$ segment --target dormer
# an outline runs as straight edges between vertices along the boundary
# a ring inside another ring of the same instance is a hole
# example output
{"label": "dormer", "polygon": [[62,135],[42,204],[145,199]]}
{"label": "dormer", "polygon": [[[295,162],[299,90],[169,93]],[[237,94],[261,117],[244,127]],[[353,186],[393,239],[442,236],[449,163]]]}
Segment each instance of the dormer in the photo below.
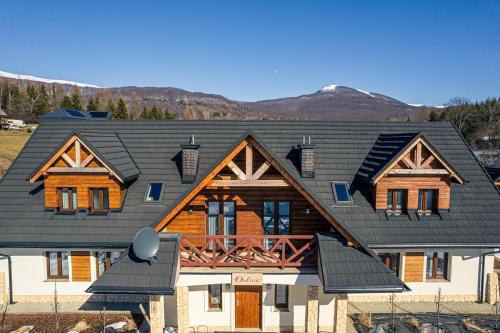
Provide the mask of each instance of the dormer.
{"label": "dormer", "polygon": [[464,183],[463,178],[453,167],[421,133],[399,133],[397,134],[384,134],[380,135],[358,171],[357,176],[371,184],[376,210],[384,210],[390,215],[398,215],[413,211],[421,215],[427,215],[450,208],[450,182]]}
{"label": "dormer", "polygon": [[74,132],[66,138],[32,174],[28,180],[32,183],[42,180],[45,193],[45,205],[47,209],[56,209],[62,213],[73,213],[81,209],[89,210],[93,213],[106,213],[112,209],[120,209],[126,188],[139,174],[139,170],[116,133],[90,133]]}

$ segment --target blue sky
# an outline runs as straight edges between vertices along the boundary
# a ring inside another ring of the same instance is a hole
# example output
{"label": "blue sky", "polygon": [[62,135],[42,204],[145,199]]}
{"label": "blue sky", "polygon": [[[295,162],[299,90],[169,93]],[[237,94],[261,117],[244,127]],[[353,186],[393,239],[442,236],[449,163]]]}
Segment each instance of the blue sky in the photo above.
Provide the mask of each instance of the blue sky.
{"label": "blue sky", "polygon": [[385,94],[410,103],[443,104],[456,95],[479,101],[489,96],[500,96],[500,1],[275,1],[124,1],[33,1],[4,1],[0,10],[0,70],[45,77],[91,83],[107,87],[127,85],[152,86],[171,86],[197,91],[222,94],[232,99],[253,100],[299,95],[316,91],[326,84],[339,84]]}

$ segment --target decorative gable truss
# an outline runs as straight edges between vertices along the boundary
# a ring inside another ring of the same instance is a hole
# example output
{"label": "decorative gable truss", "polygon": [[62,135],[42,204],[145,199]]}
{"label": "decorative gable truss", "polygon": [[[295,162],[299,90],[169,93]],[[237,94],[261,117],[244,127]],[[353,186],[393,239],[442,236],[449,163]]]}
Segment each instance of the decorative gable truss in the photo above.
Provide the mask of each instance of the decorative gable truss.
{"label": "decorative gable truss", "polygon": [[262,156],[250,139],[248,143],[238,154],[228,161],[225,167],[208,183],[207,187],[287,187],[291,185],[278,173],[269,160]]}
{"label": "decorative gable truss", "polygon": [[40,179],[40,177],[50,174],[108,174],[122,183],[124,183],[120,176],[116,173],[94,152],[88,146],[77,134],[73,134],[41,167],[37,169],[28,180],[32,183]]}
{"label": "decorative gable truss", "polygon": [[375,184],[384,177],[388,175],[397,176],[403,176],[408,175],[413,176],[448,175],[456,180],[461,184],[465,183],[463,179],[458,173],[430,144],[423,136],[419,136],[416,140],[400,153],[396,156],[397,157],[375,176],[373,183]]}

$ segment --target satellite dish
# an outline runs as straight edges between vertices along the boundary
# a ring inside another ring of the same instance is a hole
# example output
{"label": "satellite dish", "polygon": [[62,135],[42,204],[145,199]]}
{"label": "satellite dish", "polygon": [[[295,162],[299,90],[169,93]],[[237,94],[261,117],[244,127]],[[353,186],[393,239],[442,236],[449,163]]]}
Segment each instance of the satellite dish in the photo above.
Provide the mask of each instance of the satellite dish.
{"label": "satellite dish", "polygon": [[149,227],[144,227],[137,232],[134,238],[133,245],[133,251],[136,257],[142,260],[151,262],[156,260],[156,254],[159,248],[160,243],[160,239],[158,233],[153,228]]}

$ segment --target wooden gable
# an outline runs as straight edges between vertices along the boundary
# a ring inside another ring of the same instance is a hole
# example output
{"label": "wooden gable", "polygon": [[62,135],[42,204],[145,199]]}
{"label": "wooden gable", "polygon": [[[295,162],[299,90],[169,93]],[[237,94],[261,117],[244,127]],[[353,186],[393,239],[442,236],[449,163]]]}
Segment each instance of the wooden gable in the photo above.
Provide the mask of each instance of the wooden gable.
{"label": "wooden gable", "polygon": [[202,190],[209,189],[240,189],[251,187],[255,188],[262,187],[283,187],[285,188],[292,187],[302,195],[306,202],[316,209],[322,217],[332,225],[341,235],[347,239],[349,244],[359,246],[359,244],[342,226],[335,221],[328,211],[324,208],[285,170],[251,135],[243,140],[203,179],[156,225],[155,229],[159,231],[163,230]]}
{"label": "wooden gable", "polygon": [[385,176],[437,176],[448,175],[453,178],[454,178],[461,184],[463,184],[464,180],[458,173],[423,137],[419,137],[417,140],[398,155],[398,157],[383,170],[374,180],[374,185]]}
{"label": "wooden gable", "polygon": [[38,180],[41,176],[51,174],[107,174],[114,177],[122,183],[124,182],[117,174],[98,157],[96,153],[91,150],[75,133],[72,137],[40,167],[29,180],[32,183]]}

